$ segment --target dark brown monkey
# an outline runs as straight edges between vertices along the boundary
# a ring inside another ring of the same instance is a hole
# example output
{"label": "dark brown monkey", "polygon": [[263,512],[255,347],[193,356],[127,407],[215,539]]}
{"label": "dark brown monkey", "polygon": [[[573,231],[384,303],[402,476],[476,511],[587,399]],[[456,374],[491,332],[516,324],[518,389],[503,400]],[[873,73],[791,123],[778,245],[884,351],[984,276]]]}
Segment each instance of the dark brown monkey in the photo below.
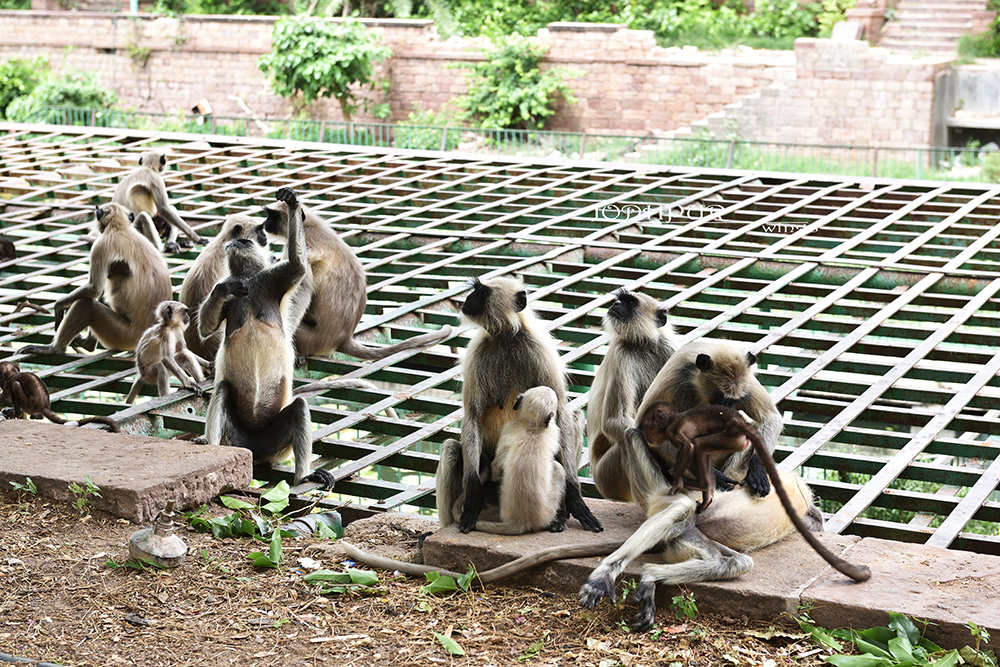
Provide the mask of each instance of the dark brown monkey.
{"label": "dark brown monkey", "polygon": [[[167,161],[163,153],[151,151],[142,154],[139,159],[139,166],[121,179],[114,191],[112,202],[121,205],[137,214],[141,212],[148,214],[150,223],[158,217],[167,222],[167,239],[164,247],[167,252],[179,252],[180,246],[176,241],[179,232],[183,232],[191,242],[189,245],[207,243],[207,239],[203,238],[186,223],[169,201],[161,172]],[[152,233],[156,234],[156,238],[147,238],[159,248],[159,238],[154,226],[150,224],[142,226],[141,232],[145,235]],[[146,220],[140,217],[140,221]]]}
{"label": "dark brown monkey", "polygon": [[[446,325],[438,331],[414,337],[391,345],[369,346],[354,338],[354,332],[363,315],[367,299],[365,270],[353,251],[329,225],[306,207],[301,207],[303,214],[303,230],[308,259],[306,276],[293,294],[288,320],[294,325],[296,354],[300,357],[328,355],[336,351],[364,360],[378,360],[404,350],[421,349],[437,343],[451,335],[451,327]],[[277,237],[287,240],[288,208],[281,201],[266,205],[266,232]]]}
{"label": "dark brown monkey", "polygon": [[[788,516],[805,540],[833,567],[850,578],[860,582],[870,578],[871,572],[867,566],[853,564],[833,554],[818,540],[801,519],[780,479],[775,463],[760,434],[735,410],[718,405],[702,406],[678,414],[670,403],[658,402],[649,406],[638,420],[639,429],[647,443],[658,457],[670,456],[671,450],[662,446],[669,441],[677,448],[677,456],[673,469],[674,484],[668,492],[672,494],[684,487],[683,474],[692,456],[696,462],[695,473],[697,485],[689,488],[702,490],[704,501],[699,511],[706,509],[711,502],[715,481],[710,460],[713,454],[728,454],[745,450],[748,442],[754,447]],[[664,461],[669,465],[672,461],[668,458]]]}
{"label": "dark brown monkey", "polygon": [[[17,362],[0,362],[0,402],[9,407],[3,410],[4,417],[17,419],[44,418],[58,424],[73,423],[52,412],[49,392],[42,379],[33,373],[21,371]],[[113,419],[103,416],[96,416],[78,420],[77,424],[99,423],[107,425],[112,432],[121,432],[118,423]]]}
{"label": "dark brown monkey", "polygon": [[0,261],[6,261],[16,259],[17,255],[14,243],[6,237],[0,236]]}

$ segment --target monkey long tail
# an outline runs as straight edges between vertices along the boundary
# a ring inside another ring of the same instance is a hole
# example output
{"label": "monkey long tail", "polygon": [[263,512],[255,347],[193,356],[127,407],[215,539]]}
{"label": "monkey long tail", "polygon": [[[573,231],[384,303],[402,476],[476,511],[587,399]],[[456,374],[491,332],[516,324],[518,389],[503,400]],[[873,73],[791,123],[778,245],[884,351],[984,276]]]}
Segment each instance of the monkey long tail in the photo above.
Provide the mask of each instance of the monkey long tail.
{"label": "monkey long tail", "polygon": [[871,570],[865,565],[856,565],[830,552],[807,527],[794,509],[789,498],[788,494],[781,481],[774,461],[763,442],[754,434],[750,439],[768,475],[786,513],[801,535],[819,555],[838,571],[857,582],[867,581],[871,576]]}
{"label": "monkey long tail", "polygon": [[[90,423],[99,423],[107,425],[111,432],[120,433],[120,428],[118,422],[110,417],[99,416],[82,419],[76,422],[80,426]],[[70,422],[53,412],[48,407],[40,411],[43,416],[54,423],[64,425]]]}
{"label": "monkey long tail", "polygon": [[[605,556],[612,553],[623,545],[625,540],[613,540],[595,543],[572,545],[561,545],[547,548],[524,556],[487,571],[477,573],[478,578],[484,583],[492,583],[546,563],[563,559]],[[394,560],[368,553],[348,543],[341,541],[340,543],[351,558],[359,562],[378,568],[397,570],[411,576],[419,576],[431,572],[435,572],[455,578],[465,575],[437,567]]]}
{"label": "monkey long tail", "polygon": [[[323,391],[335,389],[356,389],[375,390],[379,388],[371,382],[363,379],[349,379],[341,378],[336,380],[320,381],[314,382],[299,386],[292,391],[293,395],[298,396],[306,394],[315,394]],[[399,417],[393,407],[389,407],[385,409],[386,415],[392,419],[396,419]]]}
{"label": "monkey long tail", "polygon": [[450,325],[445,325],[438,331],[414,337],[392,345],[377,347],[370,347],[352,337],[342,344],[337,351],[363,360],[379,360],[401,351],[426,348],[451,336],[452,332]]}

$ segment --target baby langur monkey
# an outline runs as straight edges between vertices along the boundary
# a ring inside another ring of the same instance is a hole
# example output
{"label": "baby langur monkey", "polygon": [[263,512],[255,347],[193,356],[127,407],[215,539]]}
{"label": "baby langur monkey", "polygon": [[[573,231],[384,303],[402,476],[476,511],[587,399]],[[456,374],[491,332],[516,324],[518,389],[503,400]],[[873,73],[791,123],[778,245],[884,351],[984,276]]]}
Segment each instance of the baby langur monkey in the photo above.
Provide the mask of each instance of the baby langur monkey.
{"label": "baby langur monkey", "polygon": [[[560,433],[555,418],[558,406],[556,393],[549,387],[540,386],[529,389],[517,397],[513,406],[514,418],[502,427],[495,456],[492,462],[490,479],[500,484],[499,504],[500,522],[477,520],[476,530],[497,534],[516,535],[543,530],[552,526],[560,509],[565,491],[565,470],[556,459],[560,446]],[[582,436],[582,424],[576,423],[570,426]],[[456,507],[456,513],[461,512],[461,507]]]}
{"label": "baby langur monkey", "polygon": [[700,406],[679,414],[670,403],[658,402],[649,406],[639,419],[639,431],[658,457],[669,456],[671,452],[662,445],[671,441],[677,449],[677,457],[673,469],[674,485],[668,490],[669,495],[684,488],[683,475],[691,458],[695,461],[696,484],[688,488],[702,490],[703,502],[698,511],[704,511],[711,504],[715,483],[711,460],[713,454],[727,455],[745,450],[749,444],[754,447],[789,518],[809,545],[833,567],[846,576],[859,582],[869,579],[872,573],[867,566],[853,564],[831,553],[807,527],[794,507],[782,482],[773,459],[758,431],[735,410],[717,405]]}
{"label": "baby langur monkey", "polygon": [[[3,410],[4,417],[18,419],[45,418],[57,424],[70,424],[74,423],[60,417],[51,410],[50,396],[46,386],[40,377],[33,373],[21,371],[17,362],[0,362],[0,402],[9,407]],[[83,419],[75,423],[82,425],[89,423],[99,423],[107,425],[112,432],[121,432],[116,420],[103,416],[96,416]]]}
{"label": "baby langur monkey", "polygon": [[134,402],[144,384],[157,384],[159,397],[169,393],[169,374],[173,374],[185,388],[197,392],[197,384],[204,380],[203,368],[207,369],[212,365],[186,348],[184,333],[190,322],[187,306],[177,301],[164,301],[157,306],[156,313],[158,322],[144,332],[136,348],[136,361],[137,377],[126,400],[129,405]]}
{"label": "baby langur monkey", "polygon": [[[114,191],[112,202],[121,205],[137,214],[135,221],[138,230],[159,249],[160,245],[160,236],[153,223],[153,219],[158,216],[167,223],[167,237],[165,246],[166,252],[177,252],[181,249],[176,240],[179,232],[183,232],[188,238],[187,247],[197,244],[207,243],[207,239],[203,238],[186,223],[169,201],[161,172],[167,161],[163,153],[153,151],[142,154],[139,159],[139,166],[120,180]],[[140,213],[148,214],[148,219],[143,219]]]}

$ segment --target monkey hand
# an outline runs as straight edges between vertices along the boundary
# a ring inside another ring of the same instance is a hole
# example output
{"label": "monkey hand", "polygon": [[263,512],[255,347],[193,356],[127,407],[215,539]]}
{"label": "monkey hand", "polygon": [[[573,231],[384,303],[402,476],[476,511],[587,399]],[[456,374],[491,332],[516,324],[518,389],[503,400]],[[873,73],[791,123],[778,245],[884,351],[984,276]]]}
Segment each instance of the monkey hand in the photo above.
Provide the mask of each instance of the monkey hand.
{"label": "monkey hand", "polygon": [[729,491],[733,489],[735,485],[739,485],[739,482],[725,475],[717,469],[713,468],[714,480],[716,490],[725,491]]}
{"label": "monkey hand", "polygon": [[316,469],[309,475],[303,478],[302,482],[315,482],[321,484],[323,489],[328,491],[333,490],[335,483],[335,478],[329,471],[322,469]]}
{"label": "monkey hand", "polygon": [[227,295],[234,297],[241,297],[246,296],[249,292],[245,281],[234,277],[229,277],[222,283],[222,287]]}
{"label": "monkey hand", "polygon": [[7,419],[11,419],[16,418],[15,409],[12,407],[5,407],[2,411],[2,416]]}
{"label": "monkey hand", "polygon": [[290,188],[282,187],[277,192],[275,196],[276,200],[284,202],[291,209],[294,207],[298,206],[298,201],[296,193]]}
{"label": "monkey hand", "polygon": [[580,602],[585,608],[592,609],[604,598],[609,598],[612,602],[616,602],[616,594],[613,580],[608,573],[602,572],[599,568],[593,572],[588,580],[581,589],[579,595]]}
{"label": "monkey hand", "polygon": [[181,252],[182,248],[177,242],[166,242],[163,247],[165,253],[173,254]]}
{"label": "monkey hand", "polygon": [[771,485],[766,471],[755,450],[748,461],[748,466],[747,473],[744,479],[744,483],[753,495],[760,497],[766,496],[770,493]]}
{"label": "monkey hand", "polygon": [[582,527],[586,530],[594,532],[600,532],[604,530],[602,525],[598,519],[594,516],[583,500],[578,487],[574,488],[567,488],[566,503],[566,507],[569,513],[581,523]]}

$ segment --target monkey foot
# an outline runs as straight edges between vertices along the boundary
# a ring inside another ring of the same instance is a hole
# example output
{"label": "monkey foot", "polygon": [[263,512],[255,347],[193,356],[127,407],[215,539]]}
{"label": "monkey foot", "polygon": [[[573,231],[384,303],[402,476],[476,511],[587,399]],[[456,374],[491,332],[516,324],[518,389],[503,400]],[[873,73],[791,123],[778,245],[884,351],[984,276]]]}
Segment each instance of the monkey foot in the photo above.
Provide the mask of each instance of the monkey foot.
{"label": "monkey foot", "polygon": [[332,490],[335,485],[335,478],[329,471],[322,469],[316,469],[309,475],[303,478],[302,482],[313,482],[320,483],[326,491]]}
{"label": "monkey foot", "polygon": [[570,514],[579,521],[584,529],[593,532],[602,532],[604,529],[601,523],[581,500],[579,504],[569,508]]}
{"label": "monkey foot", "polygon": [[84,336],[79,335],[72,341],[71,346],[77,350],[83,350],[88,352],[92,352],[96,349],[97,341],[95,337],[91,335]]}
{"label": "monkey foot", "polygon": [[558,514],[552,522],[546,529],[550,532],[557,533],[562,532],[566,529],[567,523],[566,517]]}
{"label": "monkey foot", "polygon": [[656,611],[655,600],[655,582],[642,582],[637,588],[632,597],[632,599],[638,603],[640,608],[639,612],[634,617],[630,628],[635,632],[645,632],[651,629],[654,625]]}
{"label": "monkey foot", "polygon": [[181,246],[177,243],[173,242],[169,242],[164,244],[163,248],[165,253],[175,254],[181,251]]}
{"label": "monkey foot", "polygon": [[579,595],[580,602],[586,609],[594,608],[603,598],[609,598],[612,602],[616,602],[616,594],[614,588],[614,583],[609,575],[600,573],[595,571],[581,589]]}
{"label": "monkey foot", "polygon": [[60,354],[65,353],[65,350],[58,349],[51,345],[29,345],[18,350],[18,352],[31,355]]}

